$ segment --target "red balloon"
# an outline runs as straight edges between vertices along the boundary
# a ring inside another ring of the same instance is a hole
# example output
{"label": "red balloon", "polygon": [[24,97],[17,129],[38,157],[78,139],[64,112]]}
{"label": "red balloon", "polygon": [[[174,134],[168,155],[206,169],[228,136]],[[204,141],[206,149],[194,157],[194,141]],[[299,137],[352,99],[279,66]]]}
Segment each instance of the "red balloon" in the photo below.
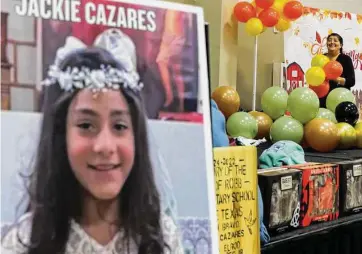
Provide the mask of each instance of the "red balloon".
{"label": "red balloon", "polygon": [[330,80],[334,80],[341,76],[343,72],[343,68],[341,64],[339,62],[335,61],[330,61],[324,66],[324,70],[326,75],[326,79]]}
{"label": "red balloon", "polygon": [[266,9],[261,12],[260,13],[258,17],[262,22],[264,26],[268,27],[272,27],[276,25],[278,22],[280,17],[278,12],[275,10],[271,8],[267,8],[269,9]]}
{"label": "red balloon", "polygon": [[303,15],[303,5],[298,1],[291,1],[287,3],[286,3],[284,7],[283,12],[285,17],[291,20],[295,20],[299,18]]}
{"label": "red balloon", "polygon": [[322,98],[326,96],[328,93],[330,89],[330,86],[328,81],[323,81],[325,82],[318,86],[309,86],[309,88],[315,92],[317,94],[318,98]]}
{"label": "red balloon", "polygon": [[240,22],[246,23],[249,19],[256,17],[256,10],[253,5],[247,2],[239,2],[235,5],[234,10],[234,14],[237,20]]}
{"label": "red balloon", "polygon": [[255,0],[256,6],[257,6],[263,9],[266,9],[272,6],[273,5],[275,0]]}

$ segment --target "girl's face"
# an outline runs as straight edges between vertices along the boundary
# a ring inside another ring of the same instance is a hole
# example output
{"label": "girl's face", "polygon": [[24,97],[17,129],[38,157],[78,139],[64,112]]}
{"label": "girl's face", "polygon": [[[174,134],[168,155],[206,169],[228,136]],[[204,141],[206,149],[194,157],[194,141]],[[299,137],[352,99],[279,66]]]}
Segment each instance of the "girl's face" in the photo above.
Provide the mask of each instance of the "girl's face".
{"label": "girl's face", "polygon": [[68,111],[66,127],[67,152],[70,164],[76,178],[81,184],[91,195],[100,200],[110,200],[116,198],[119,194],[133,166],[135,154],[134,133],[128,104],[124,96],[118,91],[112,91],[102,92],[96,95],[91,91],[87,89],[82,89],[75,97],[71,103]]}
{"label": "girl's face", "polygon": [[331,36],[328,40],[327,42],[327,46],[329,51],[338,51],[340,50],[342,46],[340,42],[338,37],[336,36]]}

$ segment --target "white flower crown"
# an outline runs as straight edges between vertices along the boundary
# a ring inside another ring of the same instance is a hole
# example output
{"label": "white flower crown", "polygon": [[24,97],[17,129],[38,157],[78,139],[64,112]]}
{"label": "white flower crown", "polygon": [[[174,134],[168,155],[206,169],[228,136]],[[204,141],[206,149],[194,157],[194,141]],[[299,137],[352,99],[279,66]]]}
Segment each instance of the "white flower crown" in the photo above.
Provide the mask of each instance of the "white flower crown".
{"label": "white flower crown", "polygon": [[49,69],[47,78],[42,83],[42,85],[47,86],[58,84],[64,90],[70,92],[76,89],[88,88],[95,92],[105,91],[108,89],[120,89],[121,87],[132,90],[134,92],[139,92],[143,89],[143,84],[139,82],[139,75],[135,72],[129,72],[108,66],[101,65],[99,69],[91,70],[87,67],[68,67],[64,72],[56,65],[51,65]]}
{"label": "white flower crown", "polygon": [[60,63],[70,54],[79,49],[84,49],[88,47],[80,40],[72,36],[67,37],[65,45],[57,50],[54,64],[49,67],[48,74],[45,80],[41,82],[41,85],[47,86],[57,84],[65,91],[71,91],[78,89],[89,88],[96,92],[99,91],[104,91],[108,89],[118,89],[122,88],[129,89],[135,92],[139,92],[143,88],[143,84],[140,81],[138,73],[136,69],[136,56],[135,47],[131,39],[120,31],[119,29],[110,29],[105,31],[96,38],[94,45],[108,50],[125,69],[121,70],[108,66],[101,65],[99,69],[93,70],[86,67],[70,67],[63,71],[59,67]]}

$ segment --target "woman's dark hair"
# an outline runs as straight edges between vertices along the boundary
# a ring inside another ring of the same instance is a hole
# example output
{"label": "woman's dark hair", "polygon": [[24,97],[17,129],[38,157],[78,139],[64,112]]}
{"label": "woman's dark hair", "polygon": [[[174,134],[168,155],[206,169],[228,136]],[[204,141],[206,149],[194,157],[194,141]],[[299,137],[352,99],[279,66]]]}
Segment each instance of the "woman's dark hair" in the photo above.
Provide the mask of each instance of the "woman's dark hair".
{"label": "woman's dark hair", "polygon": [[340,53],[343,53],[343,44],[344,46],[343,41],[343,39],[339,34],[335,33],[331,33],[329,36],[328,34],[327,41],[332,37],[337,37],[339,42],[340,42],[341,46],[340,51]]}
{"label": "woman's dark hair", "polygon": [[[69,106],[77,91],[70,93],[63,90],[57,85],[52,85],[45,88],[42,126],[34,173],[31,178],[30,191],[30,207],[33,217],[32,222],[31,243],[28,254],[51,253],[57,254],[64,253],[70,230],[70,223],[71,219],[79,220],[82,213],[81,198],[82,187],[75,177],[68,160],[66,148],[66,118]],[[139,253],[163,253],[164,247],[168,247],[164,240],[160,223],[161,210],[160,205],[160,198],[154,180],[149,154],[145,112],[142,104],[140,95],[129,90],[121,89],[129,105],[134,128],[135,146],[135,155],[133,167],[119,195],[120,205],[120,212],[119,216],[128,246],[131,239],[139,245]],[[93,69],[99,69],[101,65],[108,65],[120,69],[124,69],[107,50],[97,48],[87,48],[75,52],[67,56],[59,66],[63,71],[68,67],[78,67],[83,66]]]}

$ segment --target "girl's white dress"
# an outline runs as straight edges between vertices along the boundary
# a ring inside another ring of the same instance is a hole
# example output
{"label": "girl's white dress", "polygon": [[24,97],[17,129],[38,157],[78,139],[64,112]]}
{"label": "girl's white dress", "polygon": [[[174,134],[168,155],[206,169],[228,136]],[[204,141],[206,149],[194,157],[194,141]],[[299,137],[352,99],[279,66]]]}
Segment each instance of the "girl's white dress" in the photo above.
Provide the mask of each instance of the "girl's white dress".
{"label": "girl's white dress", "polygon": [[[127,246],[125,246],[123,238],[123,232],[121,231],[116,234],[112,241],[105,246],[98,243],[93,239],[83,230],[79,224],[72,220],[69,238],[67,245],[65,254],[134,254],[138,253],[137,247],[134,242],[130,241],[130,245],[129,252],[127,252]],[[29,244],[31,229],[31,214],[26,214],[7,232],[1,242],[1,254],[26,254],[28,249],[19,241],[19,237],[23,243]],[[171,251],[166,248],[165,253],[180,254],[184,254],[176,225],[172,219],[167,215],[163,215],[161,219],[165,240],[170,247]]]}

